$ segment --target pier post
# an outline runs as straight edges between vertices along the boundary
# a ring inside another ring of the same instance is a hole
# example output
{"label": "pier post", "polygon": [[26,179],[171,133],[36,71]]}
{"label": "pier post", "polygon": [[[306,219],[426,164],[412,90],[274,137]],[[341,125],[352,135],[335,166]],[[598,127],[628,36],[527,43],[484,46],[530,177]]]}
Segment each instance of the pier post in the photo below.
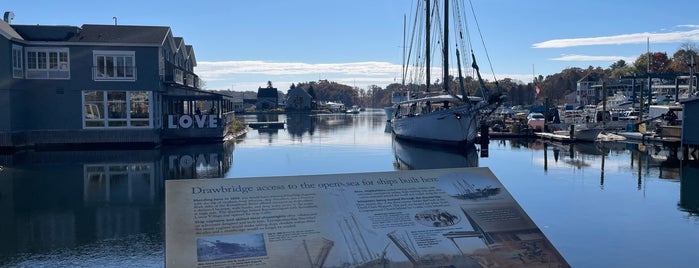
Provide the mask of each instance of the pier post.
{"label": "pier post", "polygon": [[488,149],[489,141],[489,127],[485,120],[480,121],[480,141],[479,139],[480,145],[480,157],[483,158],[487,158],[489,155]]}

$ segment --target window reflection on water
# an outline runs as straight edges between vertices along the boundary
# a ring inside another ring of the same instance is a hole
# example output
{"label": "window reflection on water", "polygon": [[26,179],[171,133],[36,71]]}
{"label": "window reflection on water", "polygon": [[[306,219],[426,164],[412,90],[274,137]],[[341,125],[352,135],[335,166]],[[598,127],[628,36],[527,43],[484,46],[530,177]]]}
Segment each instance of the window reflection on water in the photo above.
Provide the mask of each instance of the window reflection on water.
{"label": "window reflection on water", "polygon": [[[188,146],[166,146],[156,149],[121,150],[57,151],[23,151],[10,155],[0,155],[0,214],[0,257],[0,266],[26,253],[33,252],[39,255],[63,248],[79,250],[69,254],[78,254],[69,258],[89,258],[89,256],[82,257],[79,248],[105,239],[130,240],[138,237],[136,244],[143,243],[150,247],[156,244],[162,251],[164,180],[207,178],[218,178],[223,176],[230,167],[233,145],[217,143]],[[152,251],[139,253],[144,257],[154,257]],[[101,254],[118,256],[108,252],[97,252]],[[162,256],[156,257],[158,262],[162,262]]]}

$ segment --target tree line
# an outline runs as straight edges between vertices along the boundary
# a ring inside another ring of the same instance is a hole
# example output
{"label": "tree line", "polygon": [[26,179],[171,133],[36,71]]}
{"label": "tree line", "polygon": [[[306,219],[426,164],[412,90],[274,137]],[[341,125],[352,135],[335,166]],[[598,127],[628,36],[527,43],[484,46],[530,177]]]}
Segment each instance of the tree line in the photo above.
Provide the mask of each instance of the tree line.
{"label": "tree line", "polygon": [[[622,77],[643,76],[649,73],[673,76],[689,74],[690,68],[697,68],[692,66],[692,62],[699,60],[697,56],[699,51],[694,43],[684,43],[670,58],[666,52],[652,52],[640,54],[632,64],[620,59],[606,68],[590,66],[586,69],[575,67],[564,69],[560,73],[544,76],[540,75],[534,78],[531,83],[524,83],[520,80],[505,78],[498,81],[485,81],[485,87],[490,93],[505,94],[512,105],[532,105],[546,98],[557,104],[561,103],[566,95],[576,91],[578,81],[585,78],[595,81],[604,81],[610,83],[617,83]],[[397,90],[428,91],[426,84],[408,84],[392,83],[383,88],[377,85],[371,85],[366,90],[326,80],[293,83],[290,89],[300,87],[307,91],[316,101],[329,101],[340,102],[348,106],[357,105],[361,107],[383,108],[391,105],[391,94]],[[466,75],[461,81],[456,77],[450,76],[449,91],[456,94],[460,94],[459,86],[462,82],[468,95],[481,95],[482,88],[478,80]],[[430,91],[442,91],[441,84],[438,80],[428,86]]]}

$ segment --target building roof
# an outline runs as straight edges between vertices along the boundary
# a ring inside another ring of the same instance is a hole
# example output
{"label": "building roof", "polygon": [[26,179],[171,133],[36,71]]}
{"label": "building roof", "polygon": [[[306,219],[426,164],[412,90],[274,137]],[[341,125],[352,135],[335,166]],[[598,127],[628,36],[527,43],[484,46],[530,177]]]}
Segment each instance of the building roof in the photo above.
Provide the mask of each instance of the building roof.
{"label": "building roof", "polygon": [[60,26],[38,25],[10,25],[18,34],[22,36],[24,40],[31,41],[66,41],[73,37],[78,33],[80,29],[75,26]]}
{"label": "building roof", "polygon": [[170,27],[162,26],[139,26],[117,25],[92,25],[86,24],[81,27],[80,31],[69,40],[75,42],[101,42],[124,43],[145,43],[162,44],[168,36],[170,32]]}
{"label": "building roof", "polygon": [[13,28],[11,28],[13,27],[3,20],[0,20],[0,35],[4,36],[8,39],[14,38],[17,39],[23,39],[22,36],[17,33]]}
{"label": "building roof", "polygon": [[591,82],[596,83],[600,81],[602,77],[600,77],[600,74],[596,73],[589,73],[588,71],[588,73],[578,80],[577,83],[586,82]]}
{"label": "building roof", "polygon": [[305,90],[301,87],[296,87],[294,88],[289,90],[287,94],[287,99],[292,97],[293,96],[301,96],[309,98],[312,98],[312,96]]}
{"label": "building roof", "polygon": [[277,88],[261,88],[261,86],[258,90],[258,94],[257,95],[258,99],[261,98],[278,98]]}

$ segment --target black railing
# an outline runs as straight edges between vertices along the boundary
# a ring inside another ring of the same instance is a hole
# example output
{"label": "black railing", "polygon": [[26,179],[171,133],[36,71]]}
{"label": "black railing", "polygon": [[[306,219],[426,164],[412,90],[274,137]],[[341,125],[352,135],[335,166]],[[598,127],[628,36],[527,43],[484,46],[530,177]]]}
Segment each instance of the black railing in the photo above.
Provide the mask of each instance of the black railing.
{"label": "black railing", "polygon": [[177,84],[186,86],[194,88],[199,88],[199,77],[195,74],[183,68],[168,62],[166,62],[164,68],[163,83]]}

